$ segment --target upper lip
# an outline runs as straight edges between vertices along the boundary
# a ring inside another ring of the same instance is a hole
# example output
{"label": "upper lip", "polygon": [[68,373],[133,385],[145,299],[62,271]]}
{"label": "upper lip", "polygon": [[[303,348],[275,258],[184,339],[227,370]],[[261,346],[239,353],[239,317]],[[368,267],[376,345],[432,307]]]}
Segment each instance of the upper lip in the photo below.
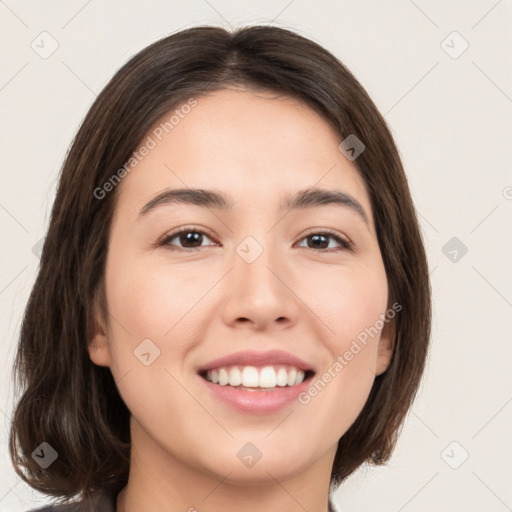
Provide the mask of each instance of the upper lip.
{"label": "upper lip", "polygon": [[289,353],[279,350],[272,350],[264,352],[260,352],[249,350],[245,350],[222,357],[209,362],[199,367],[198,372],[209,370],[216,368],[238,365],[243,366],[260,366],[286,364],[293,366],[304,371],[314,371],[313,367],[303,360]]}

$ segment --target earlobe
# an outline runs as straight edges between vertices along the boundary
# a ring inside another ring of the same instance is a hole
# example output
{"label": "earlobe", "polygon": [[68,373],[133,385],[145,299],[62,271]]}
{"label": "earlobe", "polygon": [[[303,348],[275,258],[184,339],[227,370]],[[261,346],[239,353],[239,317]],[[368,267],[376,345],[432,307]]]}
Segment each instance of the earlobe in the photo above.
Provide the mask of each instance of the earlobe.
{"label": "earlobe", "polygon": [[95,319],[91,322],[90,335],[89,334],[88,348],[89,356],[92,362],[100,366],[110,367],[112,361],[109,344],[108,343],[107,330],[104,316],[100,312],[100,308],[97,300],[95,300],[94,311]]}
{"label": "earlobe", "polygon": [[94,335],[93,339],[89,342],[88,346],[88,350],[90,358],[94,363],[100,366],[104,366],[109,367],[111,364],[111,358],[110,349],[108,345],[107,338],[106,334],[99,332]]}
{"label": "earlobe", "polygon": [[390,363],[393,354],[395,334],[395,321],[390,321],[385,324],[382,330],[379,342],[375,373],[378,376],[386,371]]}

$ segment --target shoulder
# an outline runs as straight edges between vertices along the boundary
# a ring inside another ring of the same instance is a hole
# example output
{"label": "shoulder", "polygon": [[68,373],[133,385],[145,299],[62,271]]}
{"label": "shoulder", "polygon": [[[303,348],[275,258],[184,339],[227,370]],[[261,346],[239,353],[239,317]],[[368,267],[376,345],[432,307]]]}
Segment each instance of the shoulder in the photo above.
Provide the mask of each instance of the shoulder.
{"label": "shoulder", "polygon": [[328,511],[331,512],[341,512],[337,506],[335,504],[332,498],[332,496],[329,497],[328,507]]}
{"label": "shoulder", "polygon": [[110,495],[100,494],[96,494],[87,503],[83,502],[78,502],[62,504],[53,504],[28,511],[26,512],[115,512],[115,497]]}
{"label": "shoulder", "polygon": [[83,504],[79,503],[70,503],[68,504],[53,504],[45,506],[40,508],[30,510],[26,512],[77,512],[81,510],[86,510],[83,508]]}
{"label": "shoulder", "polygon": [[80,503],[74,503],[72,504],[61,504],[49,505],[36,509],[32,509],[26,512],[76,512],[84,510]]}

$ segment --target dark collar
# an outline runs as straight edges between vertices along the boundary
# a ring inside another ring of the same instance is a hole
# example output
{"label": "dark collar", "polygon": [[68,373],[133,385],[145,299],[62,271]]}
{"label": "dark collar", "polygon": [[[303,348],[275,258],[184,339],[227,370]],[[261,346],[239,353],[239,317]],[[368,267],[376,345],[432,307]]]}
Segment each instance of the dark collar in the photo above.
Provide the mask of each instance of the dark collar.
{"label": "dark collar", "polygon": [[[62,505],[55,505],[39,509],[33,512],[116,512],[116,508],[117,494],[101,494],[99,493],[94,495],[88,503],[78,503]],[[328,505],[328,512],[338,512],[329,496]]]}

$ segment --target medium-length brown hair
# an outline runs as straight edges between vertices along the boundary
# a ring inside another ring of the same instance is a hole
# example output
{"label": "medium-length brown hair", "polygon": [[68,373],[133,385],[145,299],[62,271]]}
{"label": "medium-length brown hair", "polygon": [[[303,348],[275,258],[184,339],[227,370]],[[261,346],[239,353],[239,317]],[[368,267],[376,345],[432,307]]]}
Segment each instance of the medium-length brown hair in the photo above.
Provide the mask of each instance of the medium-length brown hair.
{"label": "medium-length brown hair", "polygon": [[[427,262],[419,225],[399,154],[385,121],[360,83],[336,57],[313,41],[287,29],[270,26],[241,27],[231,32],[214,26],[200,26],[181,31],[157,41],[130,59],[113,77],[94,102],[80,126],[63,165],[36,279],[23,318],[14,370],[20,397],[14,412],[10,436],[10,454],[17,473],[35,489],[58,498],[89,497],[93,491],[117,492],[127,484],[130,451],[129,412],[118,392],[110,370],[93,364],[86,349],[95,327],[94,304],[97,297],[106,313],[103,283],[108,242],[117,189],[99,198],[98,190],[123,167],[157,120],[188,99],[230,87],[274,92],[300,100],[321,114],[342,140],[354,134],[366,147],[354,162],[365,184],[371,200],[377,236],[388,280],[389,303],[398,302],[403,308],[397,316],[392,360],[386,372],[376,377],[367,401],[354,423],[339,441],[331,476],[331,487],[336,487],[363,463],[383,464],[391,456],[398,434],[421,381],[427,355],[431,325],[431,295]],[[58,458],[44,470],[30,454],[44,441],[58,451]]]}

